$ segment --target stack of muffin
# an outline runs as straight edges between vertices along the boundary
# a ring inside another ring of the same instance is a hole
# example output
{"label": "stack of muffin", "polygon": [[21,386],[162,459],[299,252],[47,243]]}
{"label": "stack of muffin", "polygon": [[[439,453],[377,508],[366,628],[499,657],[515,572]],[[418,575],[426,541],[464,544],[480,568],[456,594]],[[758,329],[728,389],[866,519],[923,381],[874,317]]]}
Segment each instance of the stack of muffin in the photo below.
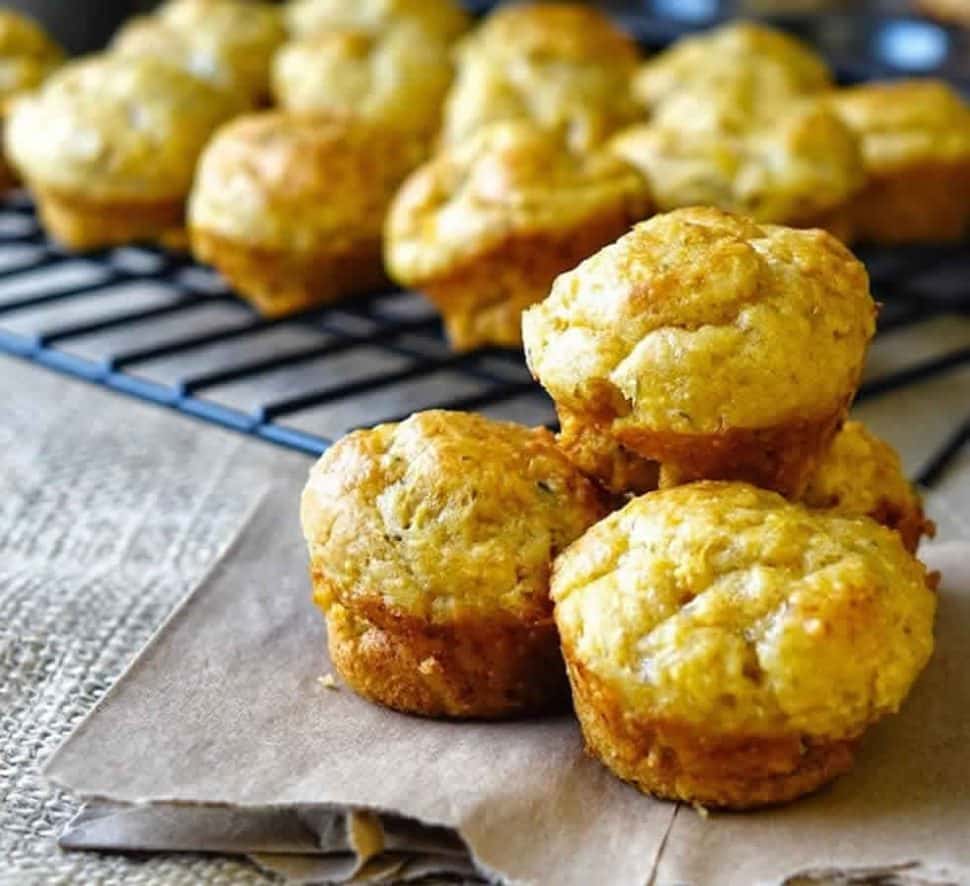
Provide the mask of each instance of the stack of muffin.
{"label": "stack of muffin", "polygon": [[[794,38],[762,26],[742,22],[685,38],[646,61],[632,39],[598,11],[580,3],[537,3],[501,7],[473,29],[455,0],[293,0],[282,8],[246,0],[168,0],[159,11],[123,26],[107,53],[67,65],[32,97],[20,101],[7,129],[7,155],[33,190],[48,231],[70,248],[85,249],[150,239],[185,245],[186,206],[190,246],[196,257],[214,265],[261,313],[278,317],[395,281],[424,291],[440,310],[454,348],[520,345],[520,313],[547,293],[553,279],[652,213],[693,205],[714,205],[764,222],[827,229],[846,241],[910,242],[961,238],[970,223],[970,109],[946,83],[927,80],[836,89],[824,60]],[[0,53],[44,56],[35,37],[0,22]]]}
{"label": "stack of muffin", "polygon": [[569,688],[588,749],[620,777],[652,794],[716,807],[745,808],[794,800],[847,770],[865,729],[898,708],[933,651],[934,581],[913,554],[922,534],[932,531],[892,449],[845,416],[858,384],[876,313],[864,267],[827,232],[763,224],[713,208],[685,208],[647,220],[558,278],[547,298],[524,313],[523,334],[530,369],[555,400],[562,434],[440,410],[352,434],[335,444],[312,469],[300,504],[316,602],[326,615],[331,660],[346,682],[363,697],[405,712],[460,719],[523,716],[561,709]]}

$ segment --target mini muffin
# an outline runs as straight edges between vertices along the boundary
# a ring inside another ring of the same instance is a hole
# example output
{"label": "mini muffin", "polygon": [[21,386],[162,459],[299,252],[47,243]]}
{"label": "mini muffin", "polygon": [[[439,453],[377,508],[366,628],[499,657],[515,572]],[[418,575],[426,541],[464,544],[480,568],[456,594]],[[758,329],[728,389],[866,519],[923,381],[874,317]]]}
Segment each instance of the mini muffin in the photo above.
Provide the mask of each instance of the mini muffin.
{"label": "mini muffin", "polygon": [[[0,128],[6,119],[11,101],[18,95],[37,87],[62,61],[63,53],[35,21],[14,11],[0,9]],[[17,183],[16,176],[0,151],[0,194]]]}
{"label": "mini muffin", "polygon": [[951,86],[939,80],[914,80],[889,83],[873,83],[840,91],[831,98],[831,106],[859,136],[869,184],[853,200],[848,210],[854,232],[859,239],[887,244],[918,241],[958,240],[970,229],[970,107]]}
{"label": "mini muffin", "polygon": [[568,694],[549,597],[549,579],[553,558],[608,511],[601,493],[556,448],[551,433],[464,413],[433,411],[416,414],[404,422],[352,433],[326,452],[311,471],[301,502],[302,526],[309,548],[315,602],[326,613],[331,661],[358,694],[398,710],[432,716],[493,718],[544,711],[564,704]]}
{"label": "mini muffin", "polygon": [[238,109],[237,99],[178,68],[155,58],[132,58],[104,55],[69,64],[49,78],[40,91],[17,102],[6,131],[7,155],[32,189],[47,232],[70,248],[87,249],[165,236],[182,226],[185,202],[199,153],[215,128]]}
{"label": "mini muffin", "polygon": [[422,146],[392,131],[356,118],[324,118],[269,111],[239,117],[220,130],[203,153],[190,201],[189,222],[192,251],[199,260],[213,264],[263,315],[277,316],[318,305],[344,295],[372,290],[386,282],[381,260],[381,231],[385,212],[400,182],[421,158]]}
{"label": "mini muffin", "polygon": [[[662,114],[669,103],[689,97],[720,98],[716,105],[719,129],[731,129],[735,124],[747,128],[753,118],[768,123],[777,111],[794,98],[815,95],[832,88],[832,75],[824,60],[810,47],[782,31],[749,22],[737,22],[679,40],[670,48],[644,63],[635,75],[633,89],[635,96],[652,115]],[[681,114],[680,125],[691,120],[689,114]]]}
{"label": "mini muffin", "polygon": [[876,313],[864,267],[836,239],[822,231],[764,225],[712,208],[694,207],[653,217],[556,280],[549,297],[523,314],[523,334],[527,360],[533,375],[553,397],[566,437],[560,441],[570,453],[579,429],[590,426],[635,454],[662,463],[661,485],[704,479],[744,480],[797,497],[842,421],[857,388]]}
{"label": "mini muffin", "polygon": [[452,67],[448,45],[439,40],[427,38],[421,29],[404,24],[383,33],[374,33],[360,30],[336,29],[286,44],[277,54],[273,66],[273,90],[278,103],[289,110],[346,116],[352,114],[417,136],[427,142],[429,149],[440,125],[442,105],[452,77]]}
{"label": "mini muffin", "polygon": [[575,707],[588,749],[619,777],[656,796],[710,806],[740,809],[786,802],[814,790],[850,768],[859,739],[870,725],[897,711],[932,652],[935,599],[924,567],[905,550],[898,535],[868,519],[810,510],[747,484],[703,482],[643,495],[592,528],[556,561],[551,590]]}
{"label": "mini muffin", "polygon": [[641,116],[630,91],[630,80],[640,57],[633,39],[613,25],[602,13],[583,4],[537,3],[502,7],[486,19],[485,23],[459,44],[457,55],[458,71],[455,84],[446,103],[443,140],[447,145],[462,141],[486,124],[509,119],[527,119],[545,127],[565,129],[574,145],[585,148],[600,143],[607,135]]}
{"label": "mini muffin", "polygon": [[395,199],[386,226],[386,262],[391,275],[400,283],[422,289],[441,310],[452,345],[462,350],[485,344],[516,346],[521,341],[520,320],[522,309],[546,296],[555,277],[627,230],[631,223],[647,215],[649,200],[645,182],[633,168],[605,152],[581,152],[568,146],[562,135],[520,121],[490,125],[463,143],[447,148],[411,175]]}
{"label": "mini muffin", "polygon": [[854,135],[834,113],[816,101],[806,101],[778,114],[771,126],[754,126],[747,131],[697,127],[707,101],[695,102],[682,101],[670,106],[664,120],[631,126],[612,139],[609,149],[639,169],[648,181],[658,208],[664,211],[703,203],[749,216],[757,221],[802,227],[821,226],[844,238],[850,234],[841,207],[864,186],[865,178],[859,146]]}
{"label": "mini muffin", "polygon": [[887,443],[869,431],[860,421],[848,421],[835,437],[810,479],[801,500],[807,507],[827,509],[846,515],[865,515],[898,532],[908,550],[915,553],[922,535],[933,536],[936,527],[925,516],[919,494],[905,477],[898,453]]}
{"label": "mini muffin", "polygon": [[112,49],[122,54],[155,56],[181,66],[194,75],[237,93],[244,103],[251,105],[265,101],[269,93],[269,71],[273,55],[286,37],[280,11],[270,4],[243,0],[171,0],[155,15],[136,17],[125,25],[113,40]]}
{"label": "mini muffin", "polygon": [[965,26],[970,26],[970,0],[917,0],[916,6],[920,12],[944,22]]}
{"label": "mini muffin", "polygon": [[455,0],[294,0],[286,6],[286,20],[290,33],[296,37],[303,37],[334,29],[348,29],[363,30],[373,33],[383,33],[402,24],[417,26],[429,36],[448,43],[466,30],[470,22],[468,15]]}

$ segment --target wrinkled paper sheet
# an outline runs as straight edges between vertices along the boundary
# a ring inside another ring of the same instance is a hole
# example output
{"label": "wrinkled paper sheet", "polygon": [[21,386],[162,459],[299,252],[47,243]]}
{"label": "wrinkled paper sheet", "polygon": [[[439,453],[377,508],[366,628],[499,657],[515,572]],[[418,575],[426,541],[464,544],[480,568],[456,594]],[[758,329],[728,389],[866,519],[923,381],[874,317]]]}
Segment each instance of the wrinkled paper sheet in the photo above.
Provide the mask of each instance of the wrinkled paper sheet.
{"label": "wrinkled paper sheet", "polygon": [[[52,780],[91,801],[61,838],[65,848],[180,849],[243,853],[296,882],[398,882],[429,874],[493,877],[510,883],[591,884],[713,884],[869,882],[892,870],[895,883],[970,883],[970,669],[966,664],[970,622],[970,543],[950,542],[927,547],[923,555],[944,577],[937,623],[937,652],[900,713],[874,728],[864,742],[853,771],[822,792],[786,807],[747,814],[701,813],[688,806],[652,800],[617,780],[585,754],[572,717],[501,723],[451,723],[405,716],[365,702],[342,686],[327,688],[328,662],[322,620],[310,602],[305,552],[297,520],[298,488],[288,483],[267,493],[223,558],[143,650],[125,675],[58,751],[45,770]],[[840,879],[849,868],[858,879]]]}

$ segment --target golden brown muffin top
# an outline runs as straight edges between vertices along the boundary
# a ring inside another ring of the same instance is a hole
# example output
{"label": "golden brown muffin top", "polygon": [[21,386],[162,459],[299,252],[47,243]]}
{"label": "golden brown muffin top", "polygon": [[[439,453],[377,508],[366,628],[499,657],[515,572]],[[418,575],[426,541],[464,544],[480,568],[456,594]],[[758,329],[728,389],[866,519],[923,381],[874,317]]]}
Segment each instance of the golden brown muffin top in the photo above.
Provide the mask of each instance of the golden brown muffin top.
{"label": "golden brown muffin top", "polygon": [[358,30],[336,29],[288,43],[277,53],[273,66],[273,91],[280,105],[294,111],[358,116],[431,140],[440,125],[442,104],[453,74],[449,50],[443,42],[427,38],[422,30],[405,24],[382,33]]}
{"label": "golden brown muffin top", "polygon": [[875,305],[869,293],[866,270],[841,243],[823,231],[764,225],[713,208],[693,207],[653,217],[556,280],[549,297],[523,315],[523,337],[530,370],[557,402],[580,414],[609,415],[618,426],[681,433],[716,433],[728,428],[757,428],[822,417],[841,407],[857,385],[869,340],[874,332]]}
{"label": "golden brown muffin top", "polygon": [[841,204],[864,185],[865,175],[857,139],[839,117],[817,101],[798,102],[777,116],[773,125],[740,132],[703,124],[704,103],[679,102],[669,107],[662,120],[631,126],[612,138],[609,149],[638,168],[649,182],[658,207],[665,210],[694,205],[710,205],[749,216],[760,222],[797,224],[809,222]]}
{"label": "golden brown muffin top", "polygon": [[496,53],[502,56],[515,55],[543,56],[564,61],[633,65],[639,61],[639,51],[632,37],[612,23],[606,15],[584,3],[551,3],[525,3],[502,6],[486,18],[481,26],[464,39],[459,49],[459,54]]}
{"label": "golden brown muffin top", "polygon": [[171,0],[154,15],[137,17],[129,21],[114,38],[111,48],[124,54],[156,56],[184,67],[191,73],[223,87],[237,89],[250,103],[267,95],[270,59],[286,37],[280,11],[271,4],[245,0]]}
{"label": "golden brown muffin top", "polygon": [[925,161],[970,159],[970,107],[952,87],[940,80],[924,79],[867,84],[839,91],[831,96],[831,106],[860,137],[864,161],[869,170],[878,173]]}
{"label": "golden brown muffin top", "polygon": [[11,96],[38,86],[63,59],[63,52],[34,20],[11,10],[0,9],[0,111]]}
{"label": "golden brown muffin top", "polygon": [[883,515],[889,522],[894,515],[919,512],[921,506],[920,497],[904,473],[899,455],[892,446],[874,434],[859,421],[847,421],[834,439],[813,473],[801,500],[809,507],[830,509],[846,515]]}
{"label": "golden brown muffin top", "polygon": [[420,27],[429,35],[447,42],[453,40],[466,30],[470,22],[468,15],[455,0],[294,0],[286,6],[287,25],[292,35],[300,37],[335,28],[344,28],[383,32],[404,23]]}
{"label": "golden brown muffin top", "polygon": [[432,411],[415,414],[403,422],[352,433],[329,449],[312,469],[301,502],[301,518],[314,573],[322,577],[325,588],[316,601],[325,609],[334,601],[365,615],[368,605],[437,623],[476,617],[512,617],[530,622],[548,621],[552,610],[547,588],[553,558],[607,511],[600,493],[557,449],[551,433],[466,413]]}
{"label": "golden brown muffin top", "polygon": [[267,111],[237,117],[219,131],[206,148],[199,165],[189,205],[189,224],[213,233],[250,242],[257,246],[309,252],[323,245],[336,249],[367,239],[379,238],[386,208],[403,177],[419,161],[423,148],[385,129],[355,118],[332,118]]}
{"label": "golden brown muffin top", "polygon": [[646,494],[596,525],[556,561],[552,585],[556,621],[570,658],[592,671],[625,699],[631,714],[641,712],[664,723],[741,736],[766,737],[796,733],[833,740],[854,738],[880,716],[896,711],[933,650],[932,630],[936,601],[923,566],[906,552],[896,534],[865,517],[849,518],[791,504],[777,494],[743,484],[703,482]]}
{"label": "golden brown muffin top", "polygon": [[771,114],[784,102],[794,96],[818,93],[832,87],[832,76],[826,64],[809,46],[781,31],[751,22],[738,22],[680,39],[670,48],[644,63],[634,78],[633,93],[650,110],[657,113],[666,102],[692,93],[713,98],[721,95],[720,111],[723,119],[743,119]]}
{"label": "golden brown muffin top", "polygon": [[10,116],[6,136],[8,154],[25,177],[46,187],[73,192],[92,199],[143,200],[182,198],[189,190],[198,154],[214,129],[238,110],[237,98],[159,59],[101,55],[68,64],[53,75],[37,93],[18,100]]}
{"label": "golden brown muffin top", "polygon": [[560,135],[520,121],[493,124],[463,143],[445,149],[409,177],[395,199],[386,224],[387,262],[396,278],[413,284],[444,272],[512,237],[538,231],[561,231],[621,206],[629,206],[631,218],[646,213],[649,201],[645,182],[632,167],[604,152],[580,152],[569,147]]}
{"label": "golden brown muffin top", "polygon": [[630,91],[630,80],[638,58],[636,44],[601,13],[579,4],[539,4],[504,7],[491,15],[479,29],[463,40],[458,49],[458,76],[446,104],[442,140],[449,145],[464,140],[489,123],[520,118],[550,128],[566,129],[573,144],[583,148],[597,145],[618,128],[637,119],[640,113]]}

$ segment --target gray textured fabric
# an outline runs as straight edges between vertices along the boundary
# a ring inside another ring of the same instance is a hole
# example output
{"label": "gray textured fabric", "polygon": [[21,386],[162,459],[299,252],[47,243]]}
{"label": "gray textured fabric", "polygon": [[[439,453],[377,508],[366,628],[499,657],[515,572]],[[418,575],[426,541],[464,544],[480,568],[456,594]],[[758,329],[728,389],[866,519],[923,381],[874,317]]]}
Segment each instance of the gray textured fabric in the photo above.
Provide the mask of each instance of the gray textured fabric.
{"label": "gray textured fabric", "polygon": [[54,843],[59,832],[76,811],[77,801],[49,786],[39,774],[40,766],[111,684],[141,645],[229,540],[257,490],[282,472],[304,472],[309,460],[62,378],[7,358],[0,358],[0,883],[267,883],[267,877],[245,861],[199,856],[157,856],[141,858],[61,852]]}

